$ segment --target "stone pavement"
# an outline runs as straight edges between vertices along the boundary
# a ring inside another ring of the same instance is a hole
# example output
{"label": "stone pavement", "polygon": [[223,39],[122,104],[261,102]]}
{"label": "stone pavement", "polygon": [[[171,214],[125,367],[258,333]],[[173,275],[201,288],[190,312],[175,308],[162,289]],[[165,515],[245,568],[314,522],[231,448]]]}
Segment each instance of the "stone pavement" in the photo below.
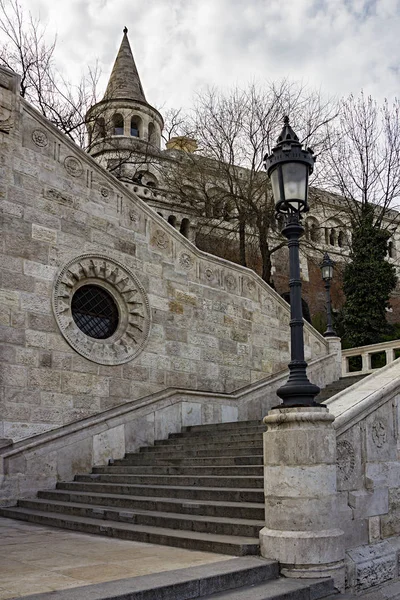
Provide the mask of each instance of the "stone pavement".
{"label": "stone pavement", "polygon": [[[109,538],[46,527],[4,518],[0,518],[0,600],[6,600],[43,592],[60,590],[120,579],[229,560],[236,557]],[[372,591],[357,596],[357,600],[400,600],[400,582],[391,582]]]}
{"label": "stone pavement", "polygon": [[99,536],[72,532],[65,530],[40,526],[4,518],[0,518],[0,600],[5,600],[42,592],[64,589],[183,568],[233,559],[233,556],[229,556],[115,539]]}

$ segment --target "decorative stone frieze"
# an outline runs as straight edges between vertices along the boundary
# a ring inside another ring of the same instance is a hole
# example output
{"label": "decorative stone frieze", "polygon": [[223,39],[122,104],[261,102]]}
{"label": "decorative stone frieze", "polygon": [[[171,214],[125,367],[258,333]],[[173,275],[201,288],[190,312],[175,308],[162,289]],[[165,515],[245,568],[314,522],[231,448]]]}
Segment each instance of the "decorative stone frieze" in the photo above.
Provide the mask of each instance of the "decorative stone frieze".
{"label": "decorative stone frieze", "polygon": [[[69,344],[80,354],[86,358],[100,364],[109,365],[115,365],[125,363],[131,360],[141,352],[148,338],[150,327],[150,308],[146,293],[136,276],[126,267],[119,262],[104,255],[92,255],[88,254],[79,256],[70,261],[64,266],[56,280],[53,292],[53,308],[57,323],[63,335]],[[118,308],[119,316],[118,325],[115,332],[109,337],[105,339],[99,339],[88,336],[80,329],[73,318],[71,304],[75,292],[84,285],[93,285],[102,288],[111,295]]]}

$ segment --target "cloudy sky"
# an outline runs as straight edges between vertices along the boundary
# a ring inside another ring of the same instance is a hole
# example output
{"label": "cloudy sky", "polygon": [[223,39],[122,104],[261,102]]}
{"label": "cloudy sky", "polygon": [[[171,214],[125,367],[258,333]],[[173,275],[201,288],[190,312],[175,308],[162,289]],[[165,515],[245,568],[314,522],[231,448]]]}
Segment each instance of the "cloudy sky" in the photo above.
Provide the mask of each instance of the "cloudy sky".
{"label": "cloudy sky", "polygon": [[71,80],[78,79],[82,68],[98,59],[103,72],[101,83],[104,89],[122,37],[122,30],[125,25],[129,28],[129,38],[148,101],[157,107],[189,105],[191,96],[203,86],[242,84],[255,80],[276,79],[286,76],[299,79],[332,95],[356,93],[362,88],[380,100],[399,95],[400,69],[400,0],[20,0],[21,4],[46,23],[48,34],[58,34],[56,58]]}

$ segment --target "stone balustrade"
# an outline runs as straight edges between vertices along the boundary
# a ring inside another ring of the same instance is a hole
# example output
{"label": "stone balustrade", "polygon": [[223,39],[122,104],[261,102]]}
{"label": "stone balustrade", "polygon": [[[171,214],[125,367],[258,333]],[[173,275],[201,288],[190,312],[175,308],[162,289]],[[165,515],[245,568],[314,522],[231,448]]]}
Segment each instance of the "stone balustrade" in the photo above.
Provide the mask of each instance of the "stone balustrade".
{"label": "stone balustrade", "polygon": [[391,363],[400,356],[400,340],[394,340],[392,341],[346,349],[342,350],[342,375],[343,377],[360,375],[370,373],[375,370]]}

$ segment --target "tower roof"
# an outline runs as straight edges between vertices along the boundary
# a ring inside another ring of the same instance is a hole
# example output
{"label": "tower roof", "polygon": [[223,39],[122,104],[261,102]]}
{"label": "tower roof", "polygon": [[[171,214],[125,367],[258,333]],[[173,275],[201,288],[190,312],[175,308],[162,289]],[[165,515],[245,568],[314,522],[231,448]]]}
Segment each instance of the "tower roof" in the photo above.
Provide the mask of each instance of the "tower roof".
{"label": "tower roof", "polygon": [[146,100],[138,72],[135,63],[127,35],[128,29],[125,27],[123,31],[124,34],[110,77],[105,94],[104,99],[122,99],[137,100],[142,102],[146,102]]}

